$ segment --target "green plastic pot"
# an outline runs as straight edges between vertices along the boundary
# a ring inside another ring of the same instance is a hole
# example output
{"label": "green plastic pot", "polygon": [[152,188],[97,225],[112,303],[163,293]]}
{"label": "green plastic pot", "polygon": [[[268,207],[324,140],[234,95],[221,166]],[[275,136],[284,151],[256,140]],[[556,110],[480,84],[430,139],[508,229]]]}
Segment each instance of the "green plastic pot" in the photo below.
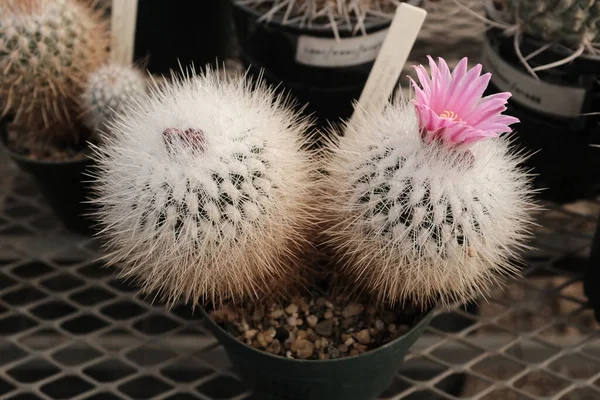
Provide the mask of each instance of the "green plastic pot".
{"label": "green plastic pot", "polygon": [[385,345],[357,356],[331,360],[299,360],[276,356],[249,346],[232,336],[215,322],[204,309],[199,309],[208,327],[224,347],[231,361],[242,379],[258,398],[265,400],[372,400],[389,387],[401,366],[408,351],[422,334],[434,315],[430,310],[405,334]]}

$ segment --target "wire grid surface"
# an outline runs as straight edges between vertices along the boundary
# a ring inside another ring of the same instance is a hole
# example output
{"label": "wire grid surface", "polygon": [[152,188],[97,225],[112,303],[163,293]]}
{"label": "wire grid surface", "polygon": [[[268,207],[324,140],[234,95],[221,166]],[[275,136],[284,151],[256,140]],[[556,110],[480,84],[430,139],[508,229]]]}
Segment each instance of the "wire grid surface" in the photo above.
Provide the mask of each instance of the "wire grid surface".
{"label": "wire grid surface", "polygon": [[[46,399],[202,399],[254,400],[233,372],[223,349],[184,304],[168,312],[160,305],[138,296],[135,288],[113,278],[111,270],[96,262],[101,251],[96,240],[66,232],[51,214],[32,181],[1,155],[0,208],[0,399],[23,400]],[[600,206],[600,201],[594,200],[562,207],[546,204],[548,210],[539,215],[540,226],[533,244],[539,249],[528,254],[524,271],[528,278],[511,282],[507,291],[497,290],[489,303],[483,303],[475,315],[459,307],[450,314],[438,312],[440,316],[413,348],[392,386],[382,394],[381,399],[569,399],[588,400],[600,398],[600,329],[586,308],[580,282],[582,261],[587,254]]]}

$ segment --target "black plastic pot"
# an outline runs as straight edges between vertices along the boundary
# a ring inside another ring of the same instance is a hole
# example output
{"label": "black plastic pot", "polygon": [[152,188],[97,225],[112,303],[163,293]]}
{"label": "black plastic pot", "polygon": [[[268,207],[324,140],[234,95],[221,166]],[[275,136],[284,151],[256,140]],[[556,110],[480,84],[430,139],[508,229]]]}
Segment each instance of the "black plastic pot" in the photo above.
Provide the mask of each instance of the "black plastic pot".
{"label": "black plastic pot", "polygon": [[214,0],[166,2],[162,0],[139,0],[135,36],[134,59],[139,60],[147,60],[146,68],[153,74],[169,74],[170,70],[179,70],[180,64],[185,67],[192,64],[198,68],[203,67],[207,64],[215,65],[219,62],[223,62],[229,55],[233,33],[231,21],[231,3],[227,0]]}
{"label": "black plastic pot", "polygon": [[[487,94],[502,91],[510,91],[514,94],[509,103],[509,109],[507,113],[519,118],[522,123],[515,125],[517,144],[534,153],[526,164],[537,174],[536,185],[545,189],[541,194],[544,198],[562,203],[595,194],[600,183],[600,150],[589,145],[600,142],[600,116],[582,116],[582,114],[600,111],[600,58],[582,56],[563,66],[537,72],[540,79],[537,83],[520,62],[514,49],[513,38],[506,36],[496,28],[487,32],[483,66],[494,74]],[[563,59],[573,52],[562,47],[554,46],[527,61],[533,68]],[[523,55],[527,56],[545,45],[531,38],[523,37],[520,46]]]}
{"label": "black plastic pot", "polygon": [[[319,126],[325,126],[327,121],[338,122],[351,116],[353,109],[353,101],[359,98],[386,32],[391,22],[387,21],[374,24],[366,23],[367,39],[361,33],[355,34],[346,26],[339,26],[340,45],[334,42],[335,36],[330,28],[302,27],[297,24],[284,24],[275,18],[268,22],[259,22],[260,12],[248,6],[234,2],[233,15],[240,58],[253,75],[263,73],[265,81],[275,86],[280,85],[295,97],[300,107],[307,105],[306,112],[316,115]],[[351,55],[339,53],[340,47],[348,46],[356,51]],[[325,49],[335,49],[337,55],[327,57]],[[410,4],[419,4],[421,0],[412,0]]]}
{"label": "black plastic pot", "polygon": [[92,233],[93,222],[87,215],[91,210],[91,206],[85,203],[90,197],[90,189],[86,181],[90,178],[84,174],[94,166],[92,160],[86,157],[78,160],[63,162],[41,161],[33,160],[12,151],[7,145],[7,121],[0,121],[0,139],[3,146],[11,158],[21,169],[32,177],[54,213],[68,230],[87,235]]}
{"label": "black plastic pot", "polygon": [[246,384],[253,390],[258,399],[266,400],[372,400],[389,386],[402,364],[405,356],[408,351],[421,335],[433,316],[433,312],[427,313],[404,335],[385,345],[358,356],[332,360],[297,360],[274,355],[255,349],[236,339],[210,318],[204,309],[200,309],[208,327],[224,347],[233,364]]}

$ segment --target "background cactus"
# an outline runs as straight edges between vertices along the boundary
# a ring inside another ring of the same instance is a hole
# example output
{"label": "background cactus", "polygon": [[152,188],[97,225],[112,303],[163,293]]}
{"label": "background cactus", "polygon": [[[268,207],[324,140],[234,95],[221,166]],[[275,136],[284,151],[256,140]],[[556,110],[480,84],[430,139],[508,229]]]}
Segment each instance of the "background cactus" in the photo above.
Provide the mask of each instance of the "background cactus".
{"label": "background cactus", "polygon": [[91,129],[106,133],[109,129],[109,125],[115,115],[123,111],[127,103],[131,102],[145,92],[146,88],[146,81],[141,72],[131,67],[127,67],[114,64],[107,64],[89,75],[85,89],[82,95],[82,105],[85,111],[84,120],[87,126]]}
{"label": "background cactus", "polygon": [[380,299],[390,303],[411,302],[425,307],[437,302],[444,304],[457,300],[467,300],[486,292],[488,286],[502,274],[516,272],[510,260],[522,245],[526,230],[530,206],[526,176],[517,167],[522,158],[510,152],[506,138],[479,142],[469,150],[451,150],[439,143],[426,144],[422,139],[414,108],[404,103],[389,106],[381,116],[369,116],[359,112],[356,120],[333,150],[323,185],[330,227],[326,231],[327,240],[342,261],[341,272],[360,287],[375,293]]}
{"label": "background cactus", "polygon": [[97,216],[103,226],[109,252],[109,262],[121,268],[121,276],[134,278],[141,282],[145,292],[158,291],[165,300],[172,302],[182,296],[190,302],[254,299],[284,288],[298,278],[296,258],[305,244],[310,224],[309,201],[313,164],[308,153],[302,151],[304,130],[308,129],[307,122],[291,112],[283,100],[261,85],[246,83],[242,77],[222,79],[213,70],[199,77],[189,77],[156,87],[117,116],[105,145],[95,150],[99,168],[96,186],[100,210]]}
{"label": "background cactus", "polygon": [[256,8],[262,13],[265,20],[269,20],[276,16],[281,19],[284,24],[293,23],[311,26],[326,26],[337,32],[338,26],[349,26],[357,32],[364,31],[364,22],[370,20],[391,20],[398,5],[404,1],[400,0],[285,0],[281,1],[269,0],[234,0],[238,3]]}
{"label": "background cactus", "polygon": [[69,0],[13,0],[3,5],[0,27],[0,70],[2,74],[0,81],[0,98],[5,103],[4,114],[13,114],[16,122],[24,123],[33,130],[42,129],[49,130],[57,134],[73,134],[72,130],[67,128],[74,126],[78,110],[78,101],[88,74],[104,62],[107,52],[107,42],[106,26],[101,22],[100,11],[93,11],[81,1]]}
{"label": "background cactus", "polygon": [[555,42],[576,48],[584,44],[590,46],[600,38],[600,1],[594,0],[502,0],[494,2],[500,5],[506,22],[517,24],[524,33],[546,42]]}

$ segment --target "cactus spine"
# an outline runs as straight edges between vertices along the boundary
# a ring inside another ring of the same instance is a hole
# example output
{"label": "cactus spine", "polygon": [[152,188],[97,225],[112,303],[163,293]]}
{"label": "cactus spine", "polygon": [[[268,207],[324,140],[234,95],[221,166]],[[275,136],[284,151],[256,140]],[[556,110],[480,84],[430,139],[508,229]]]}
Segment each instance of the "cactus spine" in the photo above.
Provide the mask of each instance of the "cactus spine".
{"label": "cactus spine", "polygon": [[121,267],[121,276],[135,278],[141,282],[145,292],[158,291],[166,301],[172,302],[181,297],[193,303],[212,301],[255,299],[283,288],[297,279],[296,256],[305,243],[310,224],[309,201],[313,164],[308,153],[301,150],[307,122],[291,112],[282,99],[261,85],[251,87],[242,77],[222,79],[212,70],[203,76],[185,78],[154,88],[116,117],[106,144],[95,151],[99,166],[97,184],[99,217],[110,250],[109,261]]}
{"label": "cactus spine", "polygon": [[99,13],[92,10],[81,2],[73,0],[13,0],[3,6],[0,28],[0,71],[4,72],[0,80],[0,97],[6,104],[3,114],[13,114],[15,121],[25,124],[33,129],[45,129],[57,133],[72,133],[64,127],[73,126],[78,109],[78,101],[88,74],[105,60],[107,53],[107,41],[106,27],[101,21]]}

